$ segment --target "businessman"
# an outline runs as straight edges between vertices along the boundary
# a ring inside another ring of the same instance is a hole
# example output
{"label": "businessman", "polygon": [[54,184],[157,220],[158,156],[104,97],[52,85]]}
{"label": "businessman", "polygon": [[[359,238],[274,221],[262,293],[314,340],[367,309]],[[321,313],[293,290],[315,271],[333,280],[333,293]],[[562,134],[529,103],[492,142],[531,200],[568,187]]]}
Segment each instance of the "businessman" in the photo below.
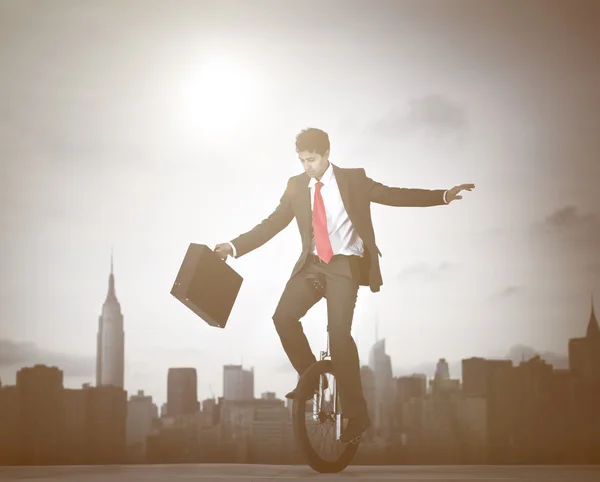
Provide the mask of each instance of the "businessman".
{"label": "businessman", "polygon": [[[371,425],[361,385],[359,356],[351,332],[354,311],[359,286],[369,286],[372,292],[378,292],[383,283],[379,262],[380,252],[377,246],[370,211],[370,203],[402,207],[423,207],[445,205],[462,198],[460,191],[471,191],[475,186],[471,184],[463,184],[447,190],[430,190],[389,187],[370,179],[362,168],[342,168],[330,163],[330,142],[327,132],[309,127],[296,136],[296,150],[304,172],[289,179],[278,206],[273,213],[252,229],[229,242],[218,244],[214,250],[224,259],[230,256],[238,258],[262,246],[296,219],[302,242],[302,251],[283,292],[272,318],[283,347],[291,363],[300,376],[316,360],[300,322],[310,308],[320,300],[321,296],[306,279],[317,274],[324,277],[331,356],[345,416],[349,419],[340,441],[346,443],[353,442]],[[292,399],[297,395],[293,390],[285,396]]]}

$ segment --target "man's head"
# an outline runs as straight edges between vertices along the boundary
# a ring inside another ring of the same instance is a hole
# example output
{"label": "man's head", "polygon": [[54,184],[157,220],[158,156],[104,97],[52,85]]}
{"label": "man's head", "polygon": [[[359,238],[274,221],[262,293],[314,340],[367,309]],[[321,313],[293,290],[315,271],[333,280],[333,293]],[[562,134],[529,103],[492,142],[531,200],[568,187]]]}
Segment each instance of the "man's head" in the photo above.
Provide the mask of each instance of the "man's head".
{"label": "man's head", "polygon": [[327,133],[319,129],[313,128],[309,128],[300,132],[296,138],[296,151],[306,173],[313,178],[320,179],[327,169],[329,165],[330,141]]}

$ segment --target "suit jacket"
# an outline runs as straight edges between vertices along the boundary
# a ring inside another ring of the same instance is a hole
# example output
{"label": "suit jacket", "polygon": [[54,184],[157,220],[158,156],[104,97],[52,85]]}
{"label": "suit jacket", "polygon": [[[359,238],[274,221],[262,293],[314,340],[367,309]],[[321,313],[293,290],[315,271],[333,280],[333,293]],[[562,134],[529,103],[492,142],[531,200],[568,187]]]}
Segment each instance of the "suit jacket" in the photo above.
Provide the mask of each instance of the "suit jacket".
{"label": "suit jacket", "polygon": [[[364,168],[342,168],[332,165],[344,206],[355,229],[363,242],[365,252],[360,267],[360,285],[369,286],[372,292],[378,292],[383,282],[380,269],[379,260],[381,253],[376,243],[370,208],[372,202],[388,206],[425,207],[445,204],[443,197],[445,190],[410,189],[386,186],[367,177]],[[310,179],[306,172],[289,178],[285,192],[273,213],[249,231],[231,241],[235,246],[238,258],[263,245],[289,225],[292,220],[296,219],[302,242],[302,251],[290,277],[299,273],[306,262],[311,251],[313,238],[311,202],[309,184]]]}

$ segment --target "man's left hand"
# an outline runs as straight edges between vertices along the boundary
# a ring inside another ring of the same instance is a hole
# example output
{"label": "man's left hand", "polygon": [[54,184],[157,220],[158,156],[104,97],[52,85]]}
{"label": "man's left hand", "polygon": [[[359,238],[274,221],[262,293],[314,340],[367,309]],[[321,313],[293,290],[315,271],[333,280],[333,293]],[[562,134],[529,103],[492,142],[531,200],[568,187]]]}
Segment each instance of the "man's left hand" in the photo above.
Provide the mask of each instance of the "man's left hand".
{"label": "man's left hand", "polygon": [[446,203],[450,203],[455,200],[460,200],[463,196],[458,194],[463,190],[470,191],[475,188],[475,184],[462,184],[449,189],[446,193]]}

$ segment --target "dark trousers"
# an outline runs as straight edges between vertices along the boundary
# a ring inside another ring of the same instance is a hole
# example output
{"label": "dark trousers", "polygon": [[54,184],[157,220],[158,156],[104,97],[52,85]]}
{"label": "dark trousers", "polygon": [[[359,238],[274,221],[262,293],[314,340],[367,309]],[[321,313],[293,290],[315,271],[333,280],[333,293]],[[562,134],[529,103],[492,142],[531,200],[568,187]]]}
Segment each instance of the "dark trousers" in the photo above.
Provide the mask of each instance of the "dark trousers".
{"label": "dark trousers", "polygon": [[317,360],[310,347],[300,321],[306,314],[321,298],[307,278],[308,274],[320,273],[324,275],[326,284],[325,289],[331,357],[344,414],[347,418],[361,418],[367,416],[367,408],[363,393],[360,372],[360,364],[356,345],[351,333],[351,329],[359,285],[354,264],[358,258],[345,256],[335,256],[328,264],[316,262],[310,258],[302,271],[288,281],[273,316],[273,320],[286,354],[299,376]]}

